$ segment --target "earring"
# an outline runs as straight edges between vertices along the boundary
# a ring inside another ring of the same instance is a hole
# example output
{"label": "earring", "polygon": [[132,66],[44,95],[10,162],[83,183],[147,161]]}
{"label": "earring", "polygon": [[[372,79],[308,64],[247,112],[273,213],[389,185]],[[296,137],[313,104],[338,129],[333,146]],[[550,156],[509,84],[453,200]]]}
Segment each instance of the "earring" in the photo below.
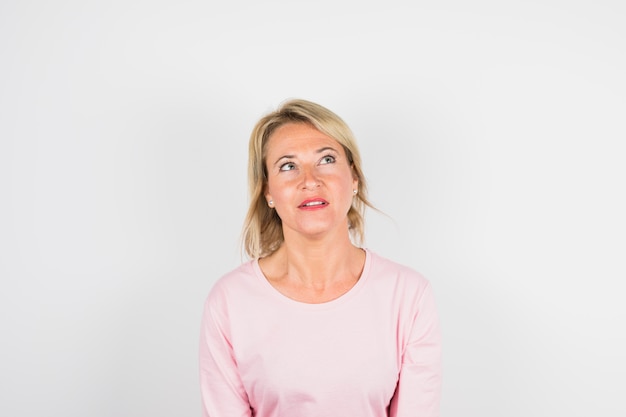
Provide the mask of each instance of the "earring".
{"label": "earring", "polygon": [[268,206],[271,208],[273,208],[274,203],[273,200],[269,200],[268,202]]}
{"label": "earring", "polygon": [[356,190],[358,189],[354,189],[353,192],[354,195],[356,195],[358,191]]}

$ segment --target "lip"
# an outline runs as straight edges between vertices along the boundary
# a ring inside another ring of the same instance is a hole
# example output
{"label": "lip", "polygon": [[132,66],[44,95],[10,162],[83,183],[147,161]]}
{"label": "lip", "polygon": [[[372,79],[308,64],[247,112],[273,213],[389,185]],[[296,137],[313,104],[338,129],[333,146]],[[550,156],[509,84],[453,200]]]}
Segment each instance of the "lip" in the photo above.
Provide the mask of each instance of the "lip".
{"label": "lip", "polygon": [[327,201],[321,198],[316,198],[312,199],[309,199],[302,201],[298,207],[299,209],[308,210],[316,210],[324,208],[328,206],[329,204]]}

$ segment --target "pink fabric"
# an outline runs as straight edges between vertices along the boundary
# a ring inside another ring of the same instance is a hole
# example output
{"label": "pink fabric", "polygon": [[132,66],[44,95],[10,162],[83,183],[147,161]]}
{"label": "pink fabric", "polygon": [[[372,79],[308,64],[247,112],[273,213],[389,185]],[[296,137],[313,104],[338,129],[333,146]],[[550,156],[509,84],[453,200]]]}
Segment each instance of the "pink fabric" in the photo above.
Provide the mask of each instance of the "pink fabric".
{"label": "pink fabric", "polygon": [[323,304],[306,304],[289,299],[275,290],[262,274],[257,261],[248,262],[221,278],[213,287],[206,301],[202,324],[200,350],[200,374],[203,417],[234,417],[245,416],[270,417],[434,417],[439,415],[439,401],[441,385],[441,347],[439,326],[430,282],[416,272],[366,250],[366,262],[361,278],[351,290],[339,298]]}

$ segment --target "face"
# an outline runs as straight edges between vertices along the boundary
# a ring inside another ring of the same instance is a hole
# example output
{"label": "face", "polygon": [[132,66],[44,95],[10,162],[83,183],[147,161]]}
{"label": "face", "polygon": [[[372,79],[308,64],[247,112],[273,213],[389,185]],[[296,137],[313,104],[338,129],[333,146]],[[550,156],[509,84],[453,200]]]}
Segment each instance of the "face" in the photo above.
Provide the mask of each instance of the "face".
{"label": "face", "polygon": [[275,208],[282,221],[283,230],[286,240],[291,233],[312,238],[318,238],[348,231],[348,223],[347,214],[351,206],[353,196],[358,184],[349,161],[341,144],[307,124],[301,123],[288,123],[278,128],[269,139],[265,161],[268,174],[265,196],[271,207]]}

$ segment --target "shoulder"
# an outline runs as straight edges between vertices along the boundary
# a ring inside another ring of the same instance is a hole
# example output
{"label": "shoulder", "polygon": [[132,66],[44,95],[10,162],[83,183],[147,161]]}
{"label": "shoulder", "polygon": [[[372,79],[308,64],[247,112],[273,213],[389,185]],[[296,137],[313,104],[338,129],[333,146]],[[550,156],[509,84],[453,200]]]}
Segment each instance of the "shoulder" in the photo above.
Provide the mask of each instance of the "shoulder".
{"label": "shoulder", "polygon": [[395,294],[394,299],[403,299],[412,302],[418,302],[424,295],[431,292],[431,283],[426,277],[416,270],[411,267],[386,258],[368,250],[371,259],[369,275],[369,280],[376,290],[382,292],[390,292]]}
{"label": "shoulder", "polygon": [[421,273],[409,266],[401,264],[386,258],[368,250],[371,260],[370,274],[374,277],[388,281],[401,282],[408,284],[406,285],[425,286],[430,285],[429,280],[422,275]]}
{"label": "shoulder", "polygon": [[210,290],[206,300],[207,305],[223,305],[230,299],[242,298],[246,292],[250,290],[256,280],[255,261],[251,260],[244,263],[220,277],[213,285]]}

